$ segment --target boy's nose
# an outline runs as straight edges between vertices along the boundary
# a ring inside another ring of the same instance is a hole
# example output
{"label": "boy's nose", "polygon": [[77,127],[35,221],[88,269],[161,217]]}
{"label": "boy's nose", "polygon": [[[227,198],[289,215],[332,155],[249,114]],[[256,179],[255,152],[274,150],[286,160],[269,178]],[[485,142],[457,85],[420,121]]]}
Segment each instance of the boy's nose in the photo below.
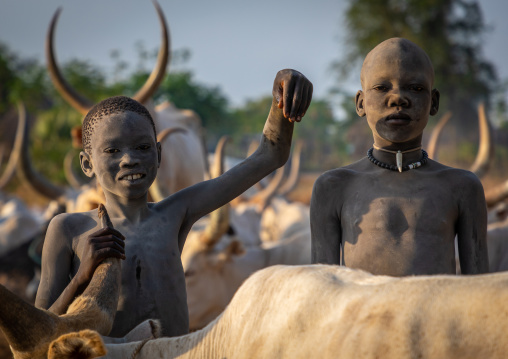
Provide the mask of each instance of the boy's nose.
{"label": "boy's nose", "polygon": [[139,162],[136,156],[134,156],[129,152],[125,152],[122,157],[121,159],[120,166],[123,167],[131,167],[137,165]]}
{"label": "boy's nose", "polygon": [[407,97],[405,96],[403,91],[399,89],[394,89],[390,94],[388,100],[388,106],[393,107],[406,107],[409,105],[409,101]]}

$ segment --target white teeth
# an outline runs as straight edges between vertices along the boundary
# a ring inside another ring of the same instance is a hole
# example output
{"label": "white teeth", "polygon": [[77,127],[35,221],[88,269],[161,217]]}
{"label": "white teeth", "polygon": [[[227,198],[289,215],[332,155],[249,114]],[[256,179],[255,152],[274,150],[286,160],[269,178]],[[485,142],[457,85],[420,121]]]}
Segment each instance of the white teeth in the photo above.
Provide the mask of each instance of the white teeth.
{"label": "white teeth", "polygon": [[123,178],[123,179],[130,180],[134,180],[139,179],[143,176],[140,174],[135,174],[133,175],[128,175]]}

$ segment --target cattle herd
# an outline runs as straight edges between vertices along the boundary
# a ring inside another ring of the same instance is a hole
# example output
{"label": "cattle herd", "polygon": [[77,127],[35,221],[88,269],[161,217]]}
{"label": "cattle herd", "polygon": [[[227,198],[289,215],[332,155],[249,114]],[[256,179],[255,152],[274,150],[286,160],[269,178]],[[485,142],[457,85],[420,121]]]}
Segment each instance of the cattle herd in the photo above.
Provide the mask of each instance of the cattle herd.
{"label": "cattle herd", "polygon": [[[93,358],[106,354],[112,358],[223,358],[302,358],[411,357],[484,358],[503,357],[508,350],[508,342],[504,337],[508,327],[504,296],[508,294],[508,275],[503,273],[466,277],[443,276],[400,278],[377,276],[340,267],[310,266],[310,239],[309,204],[287,199],[298,183],[301,143],[296,143],[290,163],[261,182],[237,199],[198,221],[191,230],[181,256],[185,274],[191,334],[177,338],[159,338],[157,320],[143,323],[125,338],[125,343],[104,343],[99,334],[108,334],[113,320],[120,273],[118,260],[106,260],[98,269],[85,293],[60,317],[32,306],[37,288],[42,244],[48,223],[57,213],[86,211],[98,207],[105,199],[96,182],[81,183],[68,168],[69,187],[55,186],[33,168],[29,153],[29,129],[23,104],[18,105],[19,118],[16,138],[7,164],[0,165],[5,170],[0,179],[0,191],[14,176],[51,202],[46,210],[35,212],[14,196],[0,192],[0,326],[9,344],[0,345],[0,356],[22,358],[67,358],[79,354],[81,358]],[[160,7],[155,1],[163,36],[156,66],[146,83],[134,97],[148,107],[153,116],[163,154],[159,173],[149,193],[153,201],[158,201],[181,189],[221,174],[226,138],[218,142],[213,165],[209,165],[201,120],[193,111],[178,109],[170,103],[153,106],[150,99],[164,77],[170,52],[168,30]],[[491,272],[508,271],[508,219],[505,199],[508,195],[508,181],[495,188],[485,188],[489,212],[488,245]],[[67,84],[58,68],[53,52],[53,34],[59,14],[58,10],[51,22],[46,45],[49,72],[57,90],[77,110],[84,114],[94,105]],[[492,129],[481,105],[479,111],[480,147],[476,161],[470,169],[481,178],[486,175],[493,153]],[[439,134],[448,118],[448,113],[435,128],[428,145],[430,158],[435,157]]]}

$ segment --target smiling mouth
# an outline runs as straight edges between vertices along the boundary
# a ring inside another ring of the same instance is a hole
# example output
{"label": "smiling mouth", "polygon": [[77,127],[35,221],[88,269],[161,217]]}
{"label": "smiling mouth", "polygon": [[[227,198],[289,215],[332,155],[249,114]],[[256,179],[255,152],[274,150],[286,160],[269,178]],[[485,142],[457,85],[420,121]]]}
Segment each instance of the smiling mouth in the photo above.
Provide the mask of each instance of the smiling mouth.
{"label": "smiling mouth", "polygon": [[125,175],[121,177],[120,176],[120,180],[134,181],[145,177],[145,175],[143,174],[139,174],[139,173],[137,174],[131,174]]}

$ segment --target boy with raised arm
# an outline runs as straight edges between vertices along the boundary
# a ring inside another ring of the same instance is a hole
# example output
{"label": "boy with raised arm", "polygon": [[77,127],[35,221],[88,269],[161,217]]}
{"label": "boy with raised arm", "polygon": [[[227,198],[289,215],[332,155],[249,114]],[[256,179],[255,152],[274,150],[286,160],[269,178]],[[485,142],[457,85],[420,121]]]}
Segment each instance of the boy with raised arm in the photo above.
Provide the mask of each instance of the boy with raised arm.
{"label": "boy with raised arm", "polygon": [[375,274],[396,276],[430,274],[455,274],[454,239],[457,235],[459,257],[462,273],[469,274],[488,272],[486,241],[486,207],[482,185],[474,174],[464,170],[451,168],[429,159],[422,147],[422,134],[430,115],[436,115],[439,105],[439,91],[433,88],[434,73],[431,61],[425,52],[411,41],[400,38],[392,38],[376,46],[366,57],[361,70],[361,90],[356,95],[356,110],[359,116],[365,117],[373,135],[374,143],[367,156],[356,163],[324,173],[315,183],[311,203],[312,263],[339,264],[368,271]]}
{"label": "boy with raised arm", "polygon": [[160,318],[164,336],[182,335],[189,331],[189,323],[184,274],[180,257],[188,232],[198,219],[229,202],[271,172],[285,163],[289,154],[294,123],[301,120],[309,106],[312,95],[312,84],[299,72],[287,69],[278,72],[273,85],[273,101],[263,132],[261,144],[254,154],[218,178],[199,183],[176,193],[158,203],[147,203],[147,192],[155,178],[160,161],[161,147],[156,141],[155,129],[150,114],[142,105],[127,97],[115,97],[103,101],[90,110],[83,123],[83,151],[80,155],[82,170],[90,177],[95,176],[103,189],[106,199],[105,206],[116,230],[106,228],[100,229],[97,210],[81,213],[59,215],[53,219],[48,229],[43,251],[41,281],[36,300],[36,307],[48,308],[58,314],[63,313],[74,297],[86,287],[96,267],[104,258],[112,256],[122,258],[122,279],[120,297],[111,336],[116,337],[122,336],[147,318]]}

